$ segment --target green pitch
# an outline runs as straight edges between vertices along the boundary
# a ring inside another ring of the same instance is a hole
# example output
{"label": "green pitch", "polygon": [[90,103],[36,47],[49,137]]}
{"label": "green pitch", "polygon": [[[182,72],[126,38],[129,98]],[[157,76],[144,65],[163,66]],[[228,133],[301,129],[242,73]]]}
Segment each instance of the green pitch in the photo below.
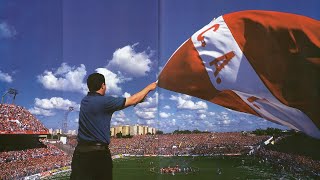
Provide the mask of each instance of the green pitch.
{"label": "green pitch", "polygon": [[[113,160],[114,169],[113,167],[114,180],[202,180],[225,179],[292,179],[314,179],[295,174],[295,175],[273,166],[267,162],[264,162],[259,159],[252,156],[235,156],[231,157],[227,156],[220,156],[216,157],[126,157]],[[159,168],[174,167],[178,165],[183,171],[179,173],[161,173]],[[70,171],[68,173],[64,173],[49,177],[44,179],[62,179],[64,180],[69,179]],[[184,168],[190,168],[193,170],[188,172],[183,172]]]}
{"label": "green pitch", "polygon": [[[292,175],[275,169],[271,166],[252,157],[244,156],[240,156],[238,157],[135,157],[116,159],[114,161],[114,180],[123,180],[125,179],[136,180],[192,180],[197,179],[202,180],[225,179],[282,179],[280,178],[289,179],[295,178]],[[160,168],[169,166],[172,167],[177,165],[182,169],[190,166],[193,172],[184,173],[183,170],[179,173],[160,173]]]}

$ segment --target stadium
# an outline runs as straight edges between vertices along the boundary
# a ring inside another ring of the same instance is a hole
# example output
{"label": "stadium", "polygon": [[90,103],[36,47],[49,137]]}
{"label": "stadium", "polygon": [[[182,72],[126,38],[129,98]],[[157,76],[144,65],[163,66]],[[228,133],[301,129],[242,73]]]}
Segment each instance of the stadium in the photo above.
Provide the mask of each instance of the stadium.
{"label": "stadium", "polygon": [[[290,134],[286,133],[274,136],[266,134],[260,135],[249,132],[202,132],[194,133],[151,134],[138,135],[128,138],[118,138],[112,137],[110,147],[114,163],[114,173],[115,179],[135,178],[156,179],[193,179],[197,177],[202,179],[223,178],[232,178],[236,177],[240,179],[255,178],[294,178],[301,177],[313,179],[320,178],[320,159],[316,152],[319,148],[319,141],[297,133]],[[49,133],[47,128],[25,108],[12,104],[0,104],[0,178],[5,180],[10,179],[69,179],[72,152],[77,143],[75,136],[69,137],[65,145],[60,142],[52,143],[47,137]],[[299,147],[309,147],[306,149],[292,149],[292,143]]]}
{"label": "stadium", "polygon": [[69,166],[71,160],[69,156],[57,147],[47,142],[46,138],[48,134],[48,129],[26,109],[20,106],[12,104],[0,104],[0,143],[1,141],[0,150],[0,162],[1,166],[0,171],[0,179],[18,179],[26,177],[26,180],[29,176],[40,177],[53,170]]}

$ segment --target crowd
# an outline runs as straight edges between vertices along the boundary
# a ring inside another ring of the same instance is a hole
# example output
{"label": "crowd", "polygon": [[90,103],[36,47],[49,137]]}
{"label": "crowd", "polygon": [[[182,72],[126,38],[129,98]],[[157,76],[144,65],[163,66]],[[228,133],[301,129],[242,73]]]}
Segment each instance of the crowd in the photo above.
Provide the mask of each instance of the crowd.
{"label": "crowd", "polygon": [[300,155],[298,155],[285,153],[271,150],[270,150],[263,147],[256,151],[256,155],[261,158],[263,163],[270,163],[277,167],[274,168],[285,170],[288,170],[295,173],[301,174],[301,172],[308,173],[305,175],[317,176],[315,177],[320,177],[320,161],[311,159],[312,158]]}
{"label": "crowd", "polygon": [[[276,165],[281,168],[289,168],[294,171],[311,172],[315,174],[320,172],[320,162],[304,156],[294,155],[266,149],[262,146],[263,142],[270,138],[269,136],[257,136],[249,134],[245,134],[238,132],[228,132],[224,133],[211,133],[189,134],[172,134],[150,135],[140,135],[129,138],[111,138],[111,144],[109,145],[112,155],[124,154],[137,155],[166,155],[170,156],[179,155],[208,155],[247,154],[253,147],[261,147],[256,151],[255,155],[262,158],[264,162],[269,162]],[[72,158],[56,146],[51,144],[46,141],[42,141],[42,146],[25,148],[24,150],[3,150],[0,154],[0,179],[16,179],[22,177],[55,169],[62,167],[69,166]],[[168,168],[163,168],[160,173],[177,173],[179,170]],[[77,143],[75,136],[68,139],[69,146],[74,148]],[[185,172],[182,168],[180,171]]]}
{"label": "crowd", "polygon": [[[170,156],[181,155],[211,155],[246,154],[255,147],[259,147],[265,141],[271,137],[267,136],[258,136],[236,132],[228,132],[224,133],[210,133],[188,134],[170,134],[148,135],[138,135],[131,138],[111,138],[110,149],[112,155],[124,154],[137,155],[166,155]],[[19,179],[23,177],[67,166],[71,163],[71,153],[68,155],[56,146],[41,140],[40,147],[37,143],[33,143],[28,147],[16,147],[20,144],[11,144],[12,148],[0,145],[0,179]],[[34,132],[40,132],[49,130],[27,110],[21,106],[10,104],[0,104],[0,132]],[[258,157],[262,158],[263,162],[269,162],[275,165],[279,168],[288,169],[294,172],[309,172],[313,175],[320,176],[320,162],[304,156],[294,155],[266,149],[262,146],[255,153]],[[160,173],[177,173],[183,170],[178,167],[166,167],[160,169]],[[77,142],[76,136],[68,138],[67,145],[72,149],[76,148]],[[183,171],[188,171],[184,168]]]}
{"label": "crowd", "polygon": [[45,147],[29,149],[14,151],[10,151],[0,152],[0,179],[6,180],[9,179],[18,179],[27,176],[63,167],[69,166],[71,162],[71,158],[62,151],[55,146],[51,144],[46,144]]}
{"label": "crowd", "polygon": [[28,131],[35,132],[48,131],[48,129],[27,110],[24,108],[20,106],[12,104],[0,104],[0,132],[19,132],[23,131],[27,132]]}
{"label": "crowd", "polygon": [[111,138],[110,148],[112,155],[121,154],[146,155],[203,155],[226,154],[230,154],[247,153],[251,147],[263,142],[269,138],[268,136],[259,136],[245,135],[239,132],[229,132],[225,133],[211,133],[189,134],[175,134],[153,135],[141,135],[135,136],[131,138]]}
{"label": "crowd", "polygon": [[67,138],[67,143],[70,147],[75,148],[77,144],[77,137],[75,136],[71,136]]}

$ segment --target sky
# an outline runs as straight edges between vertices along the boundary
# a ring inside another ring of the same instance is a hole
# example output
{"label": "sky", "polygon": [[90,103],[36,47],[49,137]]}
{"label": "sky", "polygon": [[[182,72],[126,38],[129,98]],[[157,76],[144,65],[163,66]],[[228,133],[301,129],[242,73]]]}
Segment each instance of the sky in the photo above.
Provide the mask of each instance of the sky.
{"label": "sky", "polygon": [[[68,114],[68,129],[77,130],[80,101],[87,94],[86,79],[89,74],[96,72],[106,75],[107,95],[127,97],[134,94],[142,89],[147,85],[157,80],[157,76],[169,58],[176,49],[195,32],[207,24],[213,19],[221,15],[237,11],[254,9],[278,11],[304,15],[319,20],[320,16],[319,9],[320,1],[316,0],[299,1],[285,0],[254,1],[250,0],[225,1],[221,0],[130,0],[105,1],[85,0],[33,0],[29,1],[19,0],[0,0],[0,93],[2,97],[10,87],[19,91],[14,102],[12,95],[6,95],[3,103],[14,103],[24,107],[34,115],[48,128],[61,128],[63,119],[71,106],[75,109]],[[257,129],[271,127],[285,129],[287,128],[254,116],[233,111],[197,98],[169,91],[158,87],[154,92],[150,93],[144,102],[135,106],[114,113],[111,123],[113,126],[139,124],[154,127],[166,133],[176,130],[195,130],[220,132],[233,131],[249,131]]]}

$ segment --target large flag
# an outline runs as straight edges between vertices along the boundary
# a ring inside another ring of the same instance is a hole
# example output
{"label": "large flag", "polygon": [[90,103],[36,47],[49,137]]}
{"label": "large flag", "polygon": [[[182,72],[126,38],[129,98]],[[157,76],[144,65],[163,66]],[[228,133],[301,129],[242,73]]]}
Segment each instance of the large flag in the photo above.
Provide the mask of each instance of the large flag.
{"label": "large flag", "polygon": [[160,74],[158,80],[159,87],[197,97],[231,109],[252,114],[306,133],[307,134],[320,139],[320,22],[304,16],[286,13],[267,11],[252,10],[232,13],[221,16],[215,19],[194,34],[179,47],[170,58]]}

